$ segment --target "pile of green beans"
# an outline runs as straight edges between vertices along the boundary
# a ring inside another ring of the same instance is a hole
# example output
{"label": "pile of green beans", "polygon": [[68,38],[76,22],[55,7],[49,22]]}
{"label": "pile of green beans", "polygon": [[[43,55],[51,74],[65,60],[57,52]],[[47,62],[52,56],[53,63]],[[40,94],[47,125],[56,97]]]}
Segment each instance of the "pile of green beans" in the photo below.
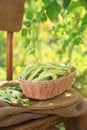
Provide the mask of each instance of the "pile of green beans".
{"label": "pile of green beans", "polygon": [[65,76],[71,73],[71,66],[67,65],[59,65],[56,63],[41,62],[41,63],[34,64],[31,66],[26,66],[22,72],[20,77],[21,77],[22,80],[35,81],[43,81],[52,80],[56,80],[56,79],[61,77],[64,76]]}
{"label": "pile of green beans", "polygon": [[31,102],[28,98],[24,97],[24,96],[20,87],[21,86],[8,87],[10,86],[5,86],[2,88],[0,88],[0,100],[1,100],[8,103],[12,105],[16,105],[25,106],[30,106],[31,104]]}

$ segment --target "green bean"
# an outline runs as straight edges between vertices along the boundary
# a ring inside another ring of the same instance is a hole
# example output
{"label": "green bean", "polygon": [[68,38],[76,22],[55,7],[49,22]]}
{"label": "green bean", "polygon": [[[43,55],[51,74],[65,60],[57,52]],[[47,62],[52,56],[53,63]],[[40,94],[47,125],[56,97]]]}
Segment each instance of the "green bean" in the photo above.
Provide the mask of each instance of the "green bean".
{"label": "green bean", "polygon": [[50,62],[52,63],[44,62],[40,62],[42,63],[33,64],[33,65],[29,67],[30,66],[25,67],[25,68],[21,75],[22,79],[24,79],[30,81],[34,80],[34,81],[49,80],[53,80],[51,79],[55,80],[60,77],[63,76],[68,75],[71,71],[71,67],[68,65],[63,65],[65,66],[61,65],[56,64],[58,63]]}
{"label": "green bean", "polygon": [[34,70],[32,74],[31,74],[27,80],[30,81],[32,81],[35,76],[40,72],[41,68],[41,67],[38,66],[36,70]]}
{"label": "green bean", "polygon": [[47,77],[47,80],[50,76],[52,80],[53,78],[54,80],[54,74],[50,72],[43,71],[38,77],[33,80],[36,81],[40,81],[45,79],[45,81]]}
{"label": "green bean", "polygon": [[22,75],[22,79],[27,79],[28,78],[31,73],[32,75],[32,73],[38,66],[39,65],[35,64],[31,66],[26,70],[28,71],[24,71],[24,73]]}

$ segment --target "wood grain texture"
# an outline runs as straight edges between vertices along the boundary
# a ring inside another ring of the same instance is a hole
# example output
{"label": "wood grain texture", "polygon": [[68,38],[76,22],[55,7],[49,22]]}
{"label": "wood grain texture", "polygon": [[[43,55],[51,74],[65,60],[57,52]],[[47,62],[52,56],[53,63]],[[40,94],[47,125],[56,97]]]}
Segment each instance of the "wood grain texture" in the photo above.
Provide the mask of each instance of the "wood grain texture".
{"label": "wood grain texture", "polygon": [[81,100],[81,95],[74,89],[71,88],[67,90],[67,91],[60,95],[48,100],[43,101],[42,99],[42,101],[36,100],[31,100],[32,102],[32,104],[29,108],[29,109],[34,110],[34,109],[37,110],[45,110],[58,108],[62,108],[67,106],[67,107],[76,103],[79,102],[80,98]]}
{"label": "wood grain texture", "polygon": [[68,119],[70,120],[65,121],[64,126],[65,124],[65,129],[68,130],[80,130],[78,129],[77,129],[76,125],[74,121],[76,119],[72,118]]}
{"label": "wood grain texture", "polygon": [[[79,103],[82,99],[81,95],[74,89],[71,88],[67,90],[67,91],[60,95],[51,99],[47,100],[43,101],[45,100],[40,101],[38,100],[33,100],[29,99],[32,101],[32,105],[30,107],[29,105],[29,110],[33,110],[38,111],[42,110],[44,112],[43,110],[49,110],[54,109],[58,108],[56,109],[67,107],[73,106],[75,104]],[[9,86],[11,86],[15,84],[16,82],[18,85],[18,81],[4,81],[0,83],[0,87],[4,86],[4,85],[8,86],[9,83]]]}
{"label": "wood grain texture", "polygon": [[24,9],[24,1],[26,0],[0,0],[0,29],[2,30],[6,30],[11,32],[18,31],[21,29],[23,15]]}
{"label": "wood grain texture", "polygon": [[[69,106],[53,109],[45,110],[30,110],[31,112],[39,114],[39,113],[41,114],[45,114],[45,115],[47,114],[51,114],[63,117],[75,117],[80,115],[84,113],[84,111],[87,111],[85,109],[87,108],[84,108],[84,104],[80,102],[77,103]],[[82,104],[82,106],[80,110],[77,109],[77,108],[80,103]]]}
{"label": "wood grain texture", "polygon": [[74,122],[78,130],[87,130],[87,98],[84,102],[86,106],[86,112],[77,117],[75,117]]}
{"label": "wood grain texture", "polygon": [[17,125],[10,127],[5,128],[1,128],[1,130],[50,130],[51,128],[65,120],[66,119],[63,119],[59,117],[55,116],[51,116],[41,119],[36,120],[31,122],[27,122]]}
{"label": "wood grain texture", "polygon": [[[33,120],[26,122],[13,126],[4,128],[0,128],[2,130],[55,130],[57,129],[53,127],[56,125],[64,122],[65,124],[66,130],[87,130],[87,102],[84,101],[78,92],[73,89],[69,89],[71,90],[66,91],[66,94],[64,93],[61,95],[57,97],[50,100],[44,101],[33,100],[32,103],[31,107],[27,107],[26,110],[34,114],[34,112],[38,114],[43,114],[47,116],[42,118],[41,118],[34,120]],[[4,81],[1,86],[8,85],[13,86],[15,82],[16,83],[18,84],[18,80],[17,82],[13,81]],[[51,103],[51,106],[48,104]],[[68,100],[69,102],[66,101]],[[62,103],[63,101],[63,105]],[[47,109],[46,107],[47,105]],[[69,96],[66,96],[67,95]],[[56,104],[58,105],[55,105]],[[33,108],[34,107],[36,108]],[[53,115],[55,116],[52,116]],[[76,117],[77,116],[79,117]]]}
{"label": "wood grain texture", "polygon": [[9,81],[0,81],[0,87],[8,86],[12,86],[19,85],[19,84],[18,80],[13,80],[15,81],[11,80]]}
{"label": "wood grain texture", "polygon": [[79,116],[83,114],[87,111],[87,103],[86,105],[83,99],[80,99],[78,102],[72,105],[64,107],[54,109],[44,110],[31,110],[31,112],[35,113],[39,114],[37,113],[44,114],[49,114],[47,115],[51,114],[56,115],[63,117],[71,117],[69,118],[74,117],[75,117]]}
{"label": "wood grain texture", "polygon": [[[63,117],[75,117],[80,115],[84,113],[86,110],[87,109],[81,96],[75,89],[70,89],[68,90],[64,93],[54,98],[47,100],[43,101],[35,100],[30,100],[32,101],[32,105],[28,107],[27,108],[29,112],[40,114],[49,115],[51,114]],[[10,81],[6,83],[6,80],[3,84],[2,82],[2,86],[6,85],[6,84],[10,86],[14,85],[15,82],[14,81]]]}
{"label": "wood grain texture", "polygon": [[6,57],[7,61],[7,80],[12,80],[13,74],[13,32],[7,32],[7,48],[6,46],[7,50],[7,59]]}

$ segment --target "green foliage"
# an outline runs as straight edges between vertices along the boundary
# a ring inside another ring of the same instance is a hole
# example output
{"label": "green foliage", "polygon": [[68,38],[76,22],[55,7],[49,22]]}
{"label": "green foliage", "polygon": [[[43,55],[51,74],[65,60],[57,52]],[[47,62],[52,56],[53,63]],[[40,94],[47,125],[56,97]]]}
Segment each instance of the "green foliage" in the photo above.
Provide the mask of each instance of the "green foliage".
{"label": "green foliage", "polygon": [[[59,62],[71,63],[72,64],[78,66],[79,71],[81,71],[80,68],[85,62],[86,58],[86,53],[83,54],[85,55],[85,56],[83,61],[81,65],[79,65],[80,60],[82,60],[81,54],[76,55],[75,48],[80,48],[84,46],[85,46],[85,40],[84,40],[86,35],[84,35],[85,30],[86,32],[87,22],[87,15],[86,11],[87,1],[85,0],[46,0],[37,0],[35,1],[31,2],[31,6],[33,2],[35,2],[34,5],[35,3],[33,10],[28,10],[26,14],[26,20],[24,23],[25,26],[27,30],[27,32],[25,30],[22,32],[22,35],[26,36],[27,42],[28,43],[26,48],[28,48],[27,51],[31,54],[35,55],[36,49],[40,43],[39,39],[39,35],[36,35],[37,39],[37,40],[34,37],[29,37],[29,33],[26,33],[29,32],[31,32],[32,29],[36,31],[38,27],[38,31],[36,32],[40,31],[41,23],[44,23],[50,21],[53,25],[51,30],[50,31],[51,36],[53,40],[51,41],[56,41],[51,43],[53,43],[57,46],[58,46],[56,50],[56,55],[60,58]],[[77,63],[75,63],[75,59],[74,58],[72,58],[77,56],[78,58]],[[34,40],[33,41],[37,41],[37,43],[36,46],[34,42],[31,42],[32,40],[33,38]],[[37,5],[39,5],[38,9],[36,10]],[[80,72],[78,75],[78,79],[80,76]],[[80,51],[79,53],[83,53],[83,52]],[[32,24],[33,26],[35,28],[32,28]],[[84,70],[86,69],[86,65],[84,69]],[[74,55],[73,51],[74,53],[75,51],[75,56]],[[86,52],[86,48],[84,51]],[[33,35],[35,33],[34,31]],[[28,35],[28,39],[27,38]],[[51,44],[50,45],[51,47]],[[30,52],[31,50],[31,53]]]}
{"label": "green foliage", "polygon": [[65,130],[64,124],[62,123],[59,124],[54,127],[57,128],[60,130]]}
{"label": "green foliage", "polygon": [[[76,0],[78,1],[70,0],[63,0],[59,1],[55,0],[38,0],[36,1],[31,2],[33,1],[28,1],[26,2],[31,3],[36,2],[34,3],[37,7],[38,3],[40,5],[40,9],[36,11],[36,8],[32,10],[29,10],[29,8],[25,9],[27,10],[26,13],[26,21],[24,21],[25,28],[23,28],[22,32],[22,36],[30,37],[26,40],[26,44],[25,47],[26,47],[28,52],[30,53],[28,54],[33,54],[34,56],[37,46],[38,48],[38,37],[37,30],[38,26],[42,21],[42,23],[47,21],[48,19],[48,18],[53,22],[57,21],[58,17],[58,15],[61,15],[62,18],[67,17],[69,13],[71,15],[71,12],[75,12],[73,11],[79,7],[82,7],[82,5],[85,9],[87,8],[85,8],[87,3],[86,4],[86,0]],[[64,21],[66,22],[59,25],[59,24],[57,25],[61,27],[59,28],[64,28],[65,31],[68,31],[64,33],[68,33],[67,35],[69,36],[68,39],[65,39],[63,47],[65,49],[73,39],[74,44],[77,45],[83,42],[82,41],[81,35],[82,31],[85,31],[81,29],[83,28],[83,26],[87,26],[86,25],[82,25],[87,23],[86,14],[85,15],[82,19],[78,16],[78,14],[77,12],[75,16],[71,16],[71,17],[72,19],[76,17],[78,18],[76,22],[74,19],[76,25],[74,25],[72,29],[73,29],[73,31],[71,35],[70,28],[68,28],[68,22]],[[26,32],[31,32],[32,28],[34,31],[36,29],[34,36],[36,37],[29,36],[29,33]],[[77,28],[79,32],[74,37],[72,35],[76,33],[77,33],[77,32],[78,31],[73,28]],[[80,24],[79,23],[82,20],[82,24],[78,27],[76,27]],[[36,41],[35,46],[32,45],[32,43],[33,45],[36,39]],[[79,20],[80,18],[81,20],[79,22]],[[33,38],[33,43],[32,41]],[[33,24],[33,28],[32,27]],[[40,2],[42,3],[39,3]]]}
{"label": "green foliage", "polygon": [[[85,27],[87,26],[87,12],[82,19],[82,27]],[[86,28],[82,28],[84,29]],[[81,31],[83,31],[82,29]]]}
{"label": "green foliage", "polygon": [[63,7],[66,9],[69,5],[71,1],[72,0],[63,0]]}
{"label": "green foliage", "polygon": [[24,28],[22,30],[22,36],[26,36],[27,34],[27,30],[28,29]]}
{"label": "green foliage", "polygon": [[[60,14],[61,8],[61,7],[59,3],[55,0],[51,1],[51,0],[50,1],[42,0],[43,5],[42,3],[41,6],[41,7],[39,11],[34,10],[34,11],[29,10],[29,8],[25,9],[27,10],[26,13],[26,21],[22,22],[24,23],[24,28],[22,30],[22,36],[26,37],[26,43],[25,47],[26,47],[28,53],[31,54],[35,55],[36,48],[38,47],[38,42],[37,44],[38,40],[38,30],[37,32],[38,28],[38,26],[42,21],[42,23],[47,21],[47,17],[48,18],[52,21],[55,21],[57,19],[59,12]],[[31,36],[32,34],[31,35],[32,30],[34,30],[33,35],[34,36]],[[36,3],[37,6],[37,1],[35,1]]]}
{"label": "green foliage", "polygon": [[[6,53],[5,55],[6,51],[6,41],[5,43],[6,38],[4,33],[2,32],[0,32],[0,80],[2,80],[4,75],[5,78],[6,76],[5,72],[6,68]],[[3,70],[3,68],[4,68],[4,69]]]}
{"label": "green foliage", "polygon": [[42,0],[42,1],[47,7],[49,5],[51,0]]}
{"label": "green foliage", "polygon": [[80,0],[80,1],[83,7],[84,6],[86,10],[87,8],[87,0]]}
{"label": "green foliage", "polygon": [[57,19],[59,12],[60,14],[61,6],[55,1],[54,1],[50,2],[50,3],[46,8],[46,13],[50,20],[53,21]]}

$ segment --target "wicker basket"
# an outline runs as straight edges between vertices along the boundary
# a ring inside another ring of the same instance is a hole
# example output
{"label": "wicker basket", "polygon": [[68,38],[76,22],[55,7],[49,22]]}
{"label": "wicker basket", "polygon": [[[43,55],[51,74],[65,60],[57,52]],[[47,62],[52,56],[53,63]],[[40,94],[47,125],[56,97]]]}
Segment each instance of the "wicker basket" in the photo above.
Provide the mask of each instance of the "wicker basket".
{"label": "wicker basket", "polygon": [[34,81],[36,82],[32,81],[30,82],[26,80],[23,80],[19,79],[19,82],[25,96],[26,96],[33,99],[43,100],[52,98],[59,95],[68,89],[72,84],[75,78],[76,73],[76,69],[73,67],[70,74],[66,76],[56,79],[58,80],[44,81],[37,81],[39,82]]}

